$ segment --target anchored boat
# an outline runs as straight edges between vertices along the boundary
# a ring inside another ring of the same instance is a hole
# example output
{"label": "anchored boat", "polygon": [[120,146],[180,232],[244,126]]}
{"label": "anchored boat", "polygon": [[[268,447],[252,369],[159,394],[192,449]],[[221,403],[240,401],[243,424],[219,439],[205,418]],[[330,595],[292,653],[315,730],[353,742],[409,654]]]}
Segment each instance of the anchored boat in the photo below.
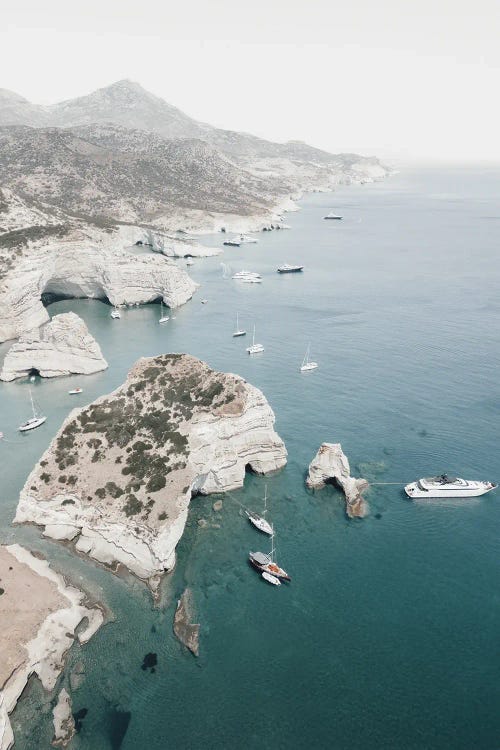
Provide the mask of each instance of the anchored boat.
{"label": "anchored boat", "polygon": [[428,478],[423,478],[416,481],[405,486],[405,491],[408,496],[413,499],[432,498],[439,498],[443,499],[452,498],[477,497],[482,495],[495,489],[498,485],[495,483],[487,481],[465,480],[461,478],[451,477],[445,474],[439,476]]}
{"label": "anchored boat", "polygon": [[256,344],[255,341],[255,326],[254,324],[253,330],[252,345],[246,348],[246,350],[250,355],[253,354],[259,353],[264,351],[264,348],[262,344]]}
{"label": "anchored boat", "polygon": [[17,429],[22,432],[29,431],[38,427],[46,421],[46,417],[41,414],[37,412],[33,399],[31,389],[30,390],[30,397],[32,409],[33,416],[24,423]]}
{"label": "anchored boat", "polygon": [[251,511],[245,510],[245,514],[246,514],[249,520],[258,530],[271,536],[273,535],[273,528],[271,524],[266,520],[265,516],[267,512],[267,484],[265,488],[264,503],[264,509],[263,514],[264,515],[260,516],[256,513]]}
{"label": "anchored boat", "polygon": [[280,567],[274,560],[275,551],[274,544],[274,533],[271,537],[271,552],[268,554],[260,552],[249,552],[249,563],[262,574],[266,573],[280,580],[291,581],[290,577],[285,570]]}
{"label": "anchored boat", "polygon": [[278,267],[277,271],[281,274],[302,272],[304,268],[304,266],[303,265],[299,265],[283,264],[283,265]]}

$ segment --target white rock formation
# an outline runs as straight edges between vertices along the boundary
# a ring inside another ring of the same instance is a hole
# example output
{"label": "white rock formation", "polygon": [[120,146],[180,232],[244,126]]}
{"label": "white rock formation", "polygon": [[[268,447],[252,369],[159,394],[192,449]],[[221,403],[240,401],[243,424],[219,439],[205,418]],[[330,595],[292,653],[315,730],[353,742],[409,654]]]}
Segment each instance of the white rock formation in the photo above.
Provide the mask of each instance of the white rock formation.
{"label": "white rock formation", "polygon": [[83,320],[73,312],[56,315],[45,327],[24,334],[10,348],[6,354],[0,376],[0,380],[11,381],[17,378],[27,376],[32,369],[37,369],[42,377],[53,377],[72,374],[92,374],[106,369],[108,365],[102,354],[98,344],[89,332]]}
{"label": "white rock formation", "polygon": [[[47,561],[34,556],[27,550],[16,544],[0,548],[0,574],[2,593],[0,597],[0,611],[2,626],[0,630],[0,650],[2,657],[0,664],[0,750],[7,750],[13,745],[14,739],[9,718],[31,675],[36,673],[47,691],[52,691],[63,668],[66,653],[76,638],[82,643],[87,642],[103,623],[103,612],[98,608],[91,608],[86,604],[83,592],[66,584],[62,576],[52,570]],[[83,621],[87,621],[87,626],[83,631],[77,630]]]}
{"label": "white rock formation", "polygon": [[57,702],[53,710],[54,736],[52,742],[52,746],[65,747],[68,745],[75,733],[75,722],[72,713],[72,704],[70,696],[65,688],[62,688],[59,694]]}
{"label": "white rock formation", "polygon": [[40,326],[50,319],[41,299],[43,293],[75,297],[100,299],[108,298],[112,305],[136,305],[151,302],[161,298],[167,306],[174,308],[187,302],[192,296],[197,287],[185,271],[161,256],[137,255],[121,251],[92,247],[84,242],[62,242],[31,249],[18,258],[0,281],[0,342],[18,337],[25,332]]}
{"label": "white rock formation", "polygon": [[262,392],[236,375],[214,372],[204,363],[189,355],[163,355],[155,358],[138,360],[123,386],[87,407],[72,412],[28,479],[21,493],[15,519],[17,523],[32,522],[44,527],[44,535],[59,539],[76,539],[76,549],[105,564],[120,563],[154,587],[160,574],[173,568],[175,561],[175,549],[185,527],[191,494],[224,492],[243,486],[246,466],[261,474],[281,469],[286,463],[286,448],[274,429],[274,415]]}
{"label": "white rock formation", "polygon": [[367,504],[361,493],[370,487],[366,480],[350,476],[350,468],[348,460],[342,450],[340,443],[333,444],[324,442],[320,447],[316,455],[309,466],[309,471],[306,483],[309,488],[322,489],[328,481],[335,483],[344,491],[346,502],[346,512],[349,517],[364,517],[368,511]]}

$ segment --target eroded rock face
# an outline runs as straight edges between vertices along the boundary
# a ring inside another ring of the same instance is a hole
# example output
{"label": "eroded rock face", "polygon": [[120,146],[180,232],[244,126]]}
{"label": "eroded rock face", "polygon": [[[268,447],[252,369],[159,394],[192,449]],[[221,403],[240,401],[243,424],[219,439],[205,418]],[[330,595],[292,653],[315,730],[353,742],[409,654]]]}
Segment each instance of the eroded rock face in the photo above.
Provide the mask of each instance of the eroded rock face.
{"label": "eroded rock face", "polygon": [[[104,619],[101,609],[87,606],[83,592],[66,584],[63,578],[49,567],[48,562],[32,555],[29,551],[16,544],[8,546],[0,546],[0,620],[2,624],[0,632],[0,750],[7,750],[13,745],[14,739],[9,717],[24,689],[30,675],[36,673],[45,689],[49,691],[54,689],[59,675],[64,666],[65,656],[76,638],[82,643],[86,643],[102,624]],[[86,628],[82,632],[79,627],[83,621],[87,621]]]}
{"label": "eroded rock face", "polygon": [[282,468],[286,462],[286,448],[274,429],[274,415],[262,392],[237,376],[213,371],[204,363],[190,355],[173,354],[138,360],[132,369],[124,385],[86,407],[72,412],[29,477],[21,493],[15,522],[32,522],[45,527],[44,535],[58,539],[76,539],[77,549],[105,564],[123,563],[133,573],[155,585],[160,574],[171,569],[175,562],[175,548],[184,530],[191,494],[223,492],[243,486],[246,467],[263,474]]}
{"label": "eroded rock face", "polygon": [[108,365],[102,354],[98,344],[89,332],[83,320],[74,313],[70,312],[55,316],[42,330],[37,329],[22,335],[17,342],[13,344],[6,354],[0,376],[0,380],[9,381],[28,375],[32,369],[37,369],[42,377],[53,377],[72,374],[92,374],[106,369]]}
{"label": "eroded rock face", "polygon": [[361,493],[370,487],[366,480],[350,476],[350,468],[348,460],[342,450],[340,443],[322,443],[316,455],[309,466],[309,471],[306,483],[309,488],[321,489],[329,482],[334,482],[343,490],[346,500],[346,512],[349,517],[364,517],[368,511],[368,506]]}
{"label": "eroded rock face", "polygon": [[183,304],[191,298],[197,287],[184,270],[159,255],[133,255],[126,252],[93,247],[83,241],[65,244],[52,244],[27,251],[8,267],[0,282],[0,342],[15,338],[44,324],[50,319],[41,299],[43,293],[81,298],[108,299],[112,305],[134,305],[147,303],[160,299],[168,306],[174,308]]}

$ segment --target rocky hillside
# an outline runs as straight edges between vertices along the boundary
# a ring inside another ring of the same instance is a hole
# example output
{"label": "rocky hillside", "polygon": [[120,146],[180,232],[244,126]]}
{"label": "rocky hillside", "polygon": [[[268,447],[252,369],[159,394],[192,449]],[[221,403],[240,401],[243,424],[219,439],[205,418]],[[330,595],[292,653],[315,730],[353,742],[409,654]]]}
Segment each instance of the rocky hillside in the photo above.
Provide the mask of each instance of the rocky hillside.
{"label": "rocky hillside", "polygon": [[72,215],[98,216],[117,221],[145,222],[164,217],[159,225],[180,227],[174,217],[183,217],[193,211],[230,217],[267,215],[288,196],[314,188],[327,188],[339,183],[380,178],[387,172],[377,160],[347,154],[333,155],[299,142],[275,143],[246,134],[218,129],[196,121],[131,81],[123,80],[83,97],[49,106],[37,106],[6,90],[0,91],[0,171],[1,184],[32,200],[41,200]]}
{"label": "rocky hillside", "polygon": [[282,468],[286,462],[286,448],[274,429],[274,414],[262,393],[238,376],[213,371],[204,363],[189,355],[171,354],[137,361],[122,387],[84,408],[73,411],[29,477],[21,494],[16,516],[16,522],[31,522],[45,526],[45,535],[58,539],[74,539],[78,550],[104,563],[121,563],[153,585],[156,577],[174,566],[176,546],[183,532],[191,496],[197,493],[223,492],[242,486],[247,465],[260,474]]}

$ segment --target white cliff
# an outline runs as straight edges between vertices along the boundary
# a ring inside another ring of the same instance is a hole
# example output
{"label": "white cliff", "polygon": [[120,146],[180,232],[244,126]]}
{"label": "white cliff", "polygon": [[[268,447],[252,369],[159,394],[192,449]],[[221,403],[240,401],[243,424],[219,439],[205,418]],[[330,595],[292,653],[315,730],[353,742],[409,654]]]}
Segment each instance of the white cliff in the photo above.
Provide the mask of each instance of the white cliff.
{"label": "white cliff", "polygon": [[[76,638],[81,643],[86,643],[103,623],[103,613],[99,608],[87,606],[83,592],[66,584],[62,576],[51,569],[47,561],[36,557],[18,544],[0,547],[0,611],[2,626],[0,630],[0,715],[0,750],[7,750],[13,746],[14,739],[9,717],[22,693],[30,676],[36,673],[46,691],[52,691],[64,666],[65,656]],[[83,623],[87,625],[82,631],[79,626]]]}
{"label": "white cliff", "polygon": [[106,369],[108,365],[102,354],[98,344],[89,332],[83,320],[73,312],[56,315],[45,327],[21,335],[18,341],[11,346],[6,355],[0,374],[0,380],[9,381],[28,375],[32,369],[36,369],[42,377],[53,377],[72,374],[92,374]]}
{"label": "white cliff", "polygon": [[30,474],[21,493],[15,519],[17,523],[32,522],[44,527],[44,535],[57,539],[75,539],[77,550],[109,565],[120,563],[154,587],[162,573],[172,569],[175,563],[175,549],[184,529],[192,494],[228,491],[242,486],[247,466],[261,474],[281,469],[286,463],[286,448],[274,429],[274,415],[262,392],[236,375],[215,372],[198,359],[187,355],[174,354],[139,360],[131,370],[125,383],[113,393],[71,413],[39,463]]}
{"label": "white cliff", "polygon": [[82,298],[107,299],[114,305],[138,305],[162,299],[165,304],[172,308],[182,305],[190,299],[197,287],[184,270],[160,255],[134,255],[127,252],[89,246],[87,242],[54,242],[21,252],[0,277],[0,342],[18,337],[25,332],[41,326],[49,320],[49,316],[42,302],[42,293]]}
{"label": "white cliff", "polygon": [[364,517],[368,511],[367,503],[362,496],[362,492],[369,488],[369,483],[364,479],[351,477],[349,462],[342,450],[340,443],[333,444],[324,442],[320,447],[316,455],[310,464],[306,483],[309,488],[320,489],[324,487],[326,483],[335,483],[343,490],[346,501],[346,512],[349,517]]}

